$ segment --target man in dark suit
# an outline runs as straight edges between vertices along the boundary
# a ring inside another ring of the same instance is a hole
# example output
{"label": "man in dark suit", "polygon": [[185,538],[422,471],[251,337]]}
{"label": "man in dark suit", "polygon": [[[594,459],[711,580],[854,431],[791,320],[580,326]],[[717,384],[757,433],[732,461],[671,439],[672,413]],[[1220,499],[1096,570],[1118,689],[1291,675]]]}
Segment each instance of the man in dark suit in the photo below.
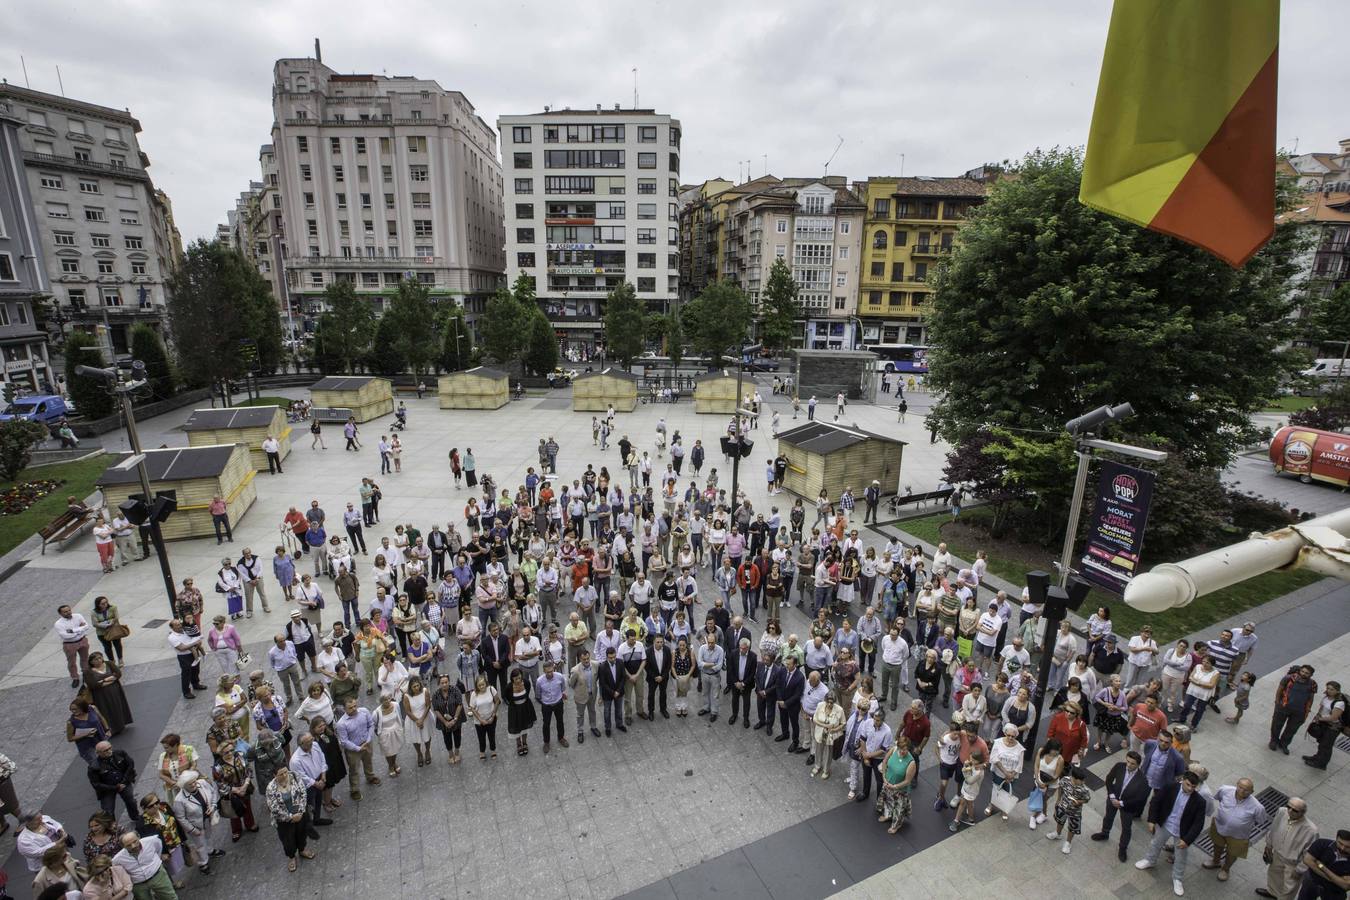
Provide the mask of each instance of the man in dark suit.
{"label": "man in dark suit", "polygon": [[599,688],[604,711],[605,735],[612,736],[612,726],[616,723],[620,731],[627,731],[624,722],[623,700],[626,677],[626,669],[618,662],[614,647],[607,647],[605,661],[599,666]]}
{"label": "man in dark suit", "polygon": [[509,638],[503,634],[495,619],[489,623],[488,634],[482,637],[478,648],[483,668],[482,672],[487,678],[490,686],[496,686],[501,694],[505,694],[508,687],[508,675],[510,667],[511,644]]}
{"label": "man in dark suit", "polygon": [[755,692],[758,717],[754,729],[768,728],[768,734],[772,732],[777,709],[776,705],[784,671],[782,667],[771,654],[767,660],[762,660],[756,671]]}
{"label": "man in dark suit", "polygon": [[1150,869],[1155,867],[1163,847],[1169,839],[1177,840],[1172,872],[1174,893],[1179,896],[1184,893],[1183,880],[1189,847],[1200,835],[1204,827],[1207,811],[1206,799],[1197,791],[1201,779],[1194,772],[1185,771],[1179,781],[1154,792],[1148,810],[1148,828],[1153,837],[1145,857],[1135,864],[1138,869]]}
{"label": "man in dark suit", "polygon": [[[754,641],[751,632],[745,625],[741,616],[735,616],[727,627],[723,629],[723,646],[728,662],[737,651],[742,640]],[[728,678],[723,694],[730,693],[733,679]]]}
{"label": "man in dark suit", "polygon": [[446,533],[441,530],[439,524],[433,524],[427,538],[427,546],[431,553],[431,579],[436,580],[442,577],[446,555],[449,549],[449,542]]}
{"label": "man in dark suit", "polygon": [[791,734],[791,742],[787,752],[796,752],[799,746],[799,739],[801,702],[806,682],[805,676],[797,667],[795,657],[787,657],[786,668],[783,674],[777,702],[781,720],[780,734],[774,741],[779,742],[788,740],[789,730]]}
{"label": "man in dark suit", "polygon": [[756,672],[758,665],[757,655],[751,648],[750,638],[746,637],[740,639],[733,652],[729,654],[726,670],[727,685],[732,694],[732,712],[728,723],[734,726],[739,716],[743,716],[743,724],[746,729],[750,727],[749,717],[750,713],[751,697],[756,681]]}
{"label": "man in dark suit", "polygon": [[1093,841],[1107,841],[1118,812],[1121,820],[1121,834],[1118,847],[1118,860],[1125,862],[1134,820],[1144,814],[1150,793],[1149,785],[1141,769],[1141,755],[1134,751],[1128,751],[1125,761],[1115,764],[1106,777],[1107,805],[1100,831],[1090,836]]}
{"label": "man in dark suit", "polygon": [[647,714],[649,720],[653,718],[658,696],[660,712],[664,718],[669,718],[667,707],[667,692],[673,660],[673,654],[662,635],[656,635],[653,640],[651,648],[647,653],[646,678],[648,683],[647,698]]}

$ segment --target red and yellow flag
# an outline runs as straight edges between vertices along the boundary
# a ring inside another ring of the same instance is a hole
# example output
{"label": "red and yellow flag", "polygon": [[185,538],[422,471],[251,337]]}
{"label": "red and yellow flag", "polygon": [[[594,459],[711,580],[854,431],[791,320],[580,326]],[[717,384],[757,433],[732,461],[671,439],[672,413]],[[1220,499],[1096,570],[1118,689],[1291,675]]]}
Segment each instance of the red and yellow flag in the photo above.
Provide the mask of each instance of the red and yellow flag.
{"label": "red and yellow flag", "polygon": [[1279,0],[1115,0],[1083,171],[1080,200],[1089,206],[1202,247],[1236,267],[1243,265],[1273,234],[1277,62]]}

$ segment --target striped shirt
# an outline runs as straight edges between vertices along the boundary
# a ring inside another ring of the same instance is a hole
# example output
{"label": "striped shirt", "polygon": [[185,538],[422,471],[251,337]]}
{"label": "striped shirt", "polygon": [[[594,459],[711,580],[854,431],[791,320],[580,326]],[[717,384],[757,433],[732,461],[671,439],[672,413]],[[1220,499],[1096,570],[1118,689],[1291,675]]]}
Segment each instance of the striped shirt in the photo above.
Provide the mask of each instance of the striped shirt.
{"label": "striped shirt", "polygon": [[1226,645],[1218,640],[1213,640],[1206,643],[1207,650],[1214,663],[1215,668],[1226,678],[1231,670],[1232,663],[1240,651],[1230,643]]}

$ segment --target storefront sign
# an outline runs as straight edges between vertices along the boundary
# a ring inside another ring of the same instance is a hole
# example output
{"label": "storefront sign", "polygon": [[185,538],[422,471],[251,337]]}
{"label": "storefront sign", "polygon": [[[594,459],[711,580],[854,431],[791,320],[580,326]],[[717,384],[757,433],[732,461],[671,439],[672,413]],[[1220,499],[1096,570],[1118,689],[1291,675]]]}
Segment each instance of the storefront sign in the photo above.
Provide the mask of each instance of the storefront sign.
{"label": "storefront sign", "polygon": [[580,250],[595,250],[597,246],[593,243],[547,243],[547,249],[551,251],[556,250],[573,251]]}
{"label": "storefront sign", "polygon": [[1081,560],[1081,572],[1086,579],[1103,588],[1121,594],[1137,572],[1155,477],[1153,472],[1132,467],[1105,459],[1101,464],[1096,501],[1085,553]]}

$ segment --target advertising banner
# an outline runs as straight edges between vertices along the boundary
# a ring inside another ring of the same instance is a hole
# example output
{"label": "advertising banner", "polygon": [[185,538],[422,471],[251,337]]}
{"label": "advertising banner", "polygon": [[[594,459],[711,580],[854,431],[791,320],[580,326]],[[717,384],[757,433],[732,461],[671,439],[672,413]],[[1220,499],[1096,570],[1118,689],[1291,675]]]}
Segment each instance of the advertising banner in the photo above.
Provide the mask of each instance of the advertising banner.
{"label": "advertising banner", "polygon": [[1128,466],[1104,459],[1101,464],[1096,501],[1085,553],[1080,562],[1080,569],[1084,578],[1105,589],[1120,594],[1137,572],[1155,477],[1153,472]]}

